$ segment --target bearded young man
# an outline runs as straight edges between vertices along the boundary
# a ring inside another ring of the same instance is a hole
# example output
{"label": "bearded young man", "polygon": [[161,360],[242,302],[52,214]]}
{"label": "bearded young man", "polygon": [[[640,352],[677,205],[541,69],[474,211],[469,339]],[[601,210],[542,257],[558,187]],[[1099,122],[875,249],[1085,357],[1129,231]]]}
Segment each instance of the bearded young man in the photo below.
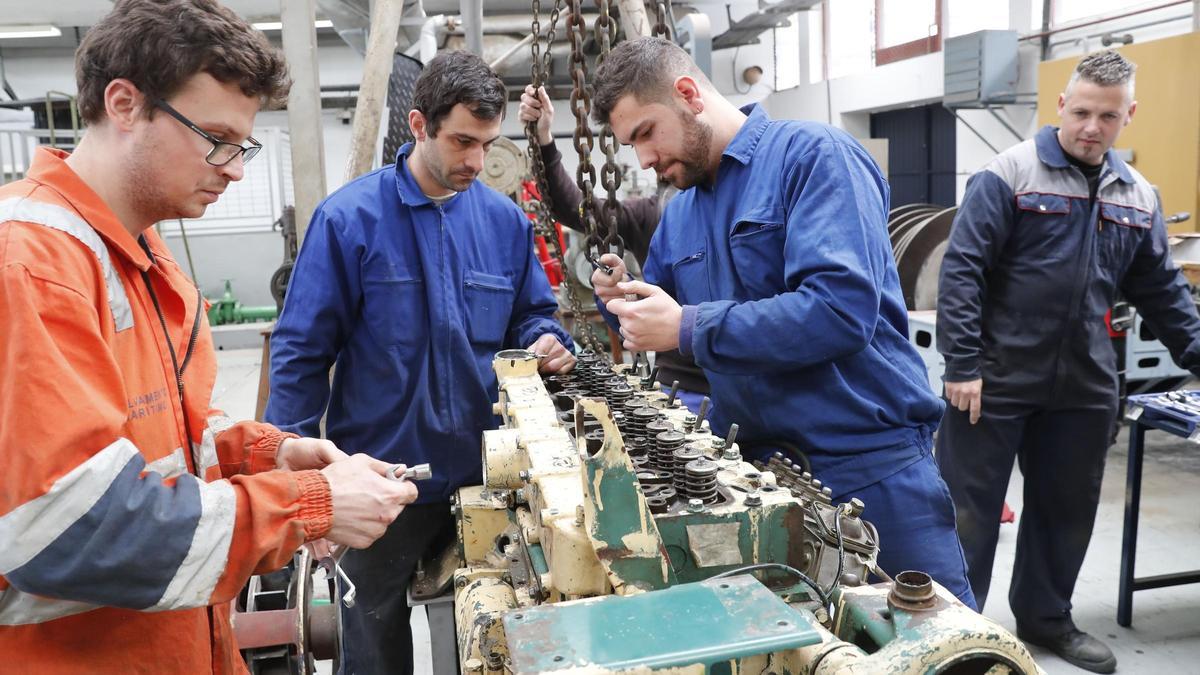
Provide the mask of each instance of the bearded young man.
{"label": "bearded young man", "polygon": [[[932,435],[944,406],[929,389],[923,364],[907,338],[907,317],[887,233],[888,187],[877,166],[858,142],[841,130],[817,123],[771,120],[758,104],[739,109],[721,96],[681,48],[662,38],[643,38],[618,44],[597,70],[592,104],[598,122],[609,123],[619,141],[633,146],[641,163],[682,190],[666,207],[645,264],[645,282],[621,281],[626,271],[614,254],[601,259],[618,273],[592,275],[597,294],[617,318],[628,349],[677,349],[700,365],[712,386],[714,431],[721,434],[734,422],[764,458],[775,440],[803,449],[815,474],[832,489],[835,502],[861,498],[880,536],[880,565],[884,571],[925,570],[969,606],[974,606],[948,494],[931,455]],[[635,302],[622,299],[628,292],[640,296]]]}
{"label": "bearded young man", "polygon": [[1024,476],[1024,499],[1009,599],[1020,638],[1049,648],[1076,666],[1100,673],[1114,672],[1117,660],[1105,644],[1074,626],[1070,600],[1091,536],[1118,399],[1116,358],[1104,319],[1118,292],[1133,303],[1179,364],[1200,375],[1200,323],[1187,284],[1170,258],[1167,233],[1155,192],[1147,180],[1110,149],[1135,112],[1133,64],[1111,49],[1081,59],[1057,103],[1061,127],[1046,126],[1032,139],[1008,149],[970,179],[956,218],[941,273],[938,307],[938,349],[945,356],[948,407],[937,443],[937,458],[954,498],[973,591],[982,605],[988,593],[998,535],[998,521],[1015,457]]}
{"label": "bearded young man", "polygon": [[[315,212],[294,270],[285,305],[271,341],[271,392],[266,418],[287,430],[316,434],[321,417],[327,414],[328,438],[387,461],[432,464],[433,478],[422,483],[422,495],[372,548],[348,553],[342,564],[358,588],[356,607],[343,610],[343,673],[396,673],[413,671],[407,588],[417,560],[454,540],[454,523],[448,503],[457,488],[481,482],[480,438],[484,430],[497,427],[491,408],[497,392],[492,357],[502,348],[527,348],[542,355],[542,373],[566,372],[575,364],[571,340],[553,318],[558,305],[534,252],[532,226],[513,201],[476,181],[488,149],[498,137],[508,95],[501,80],[477,55],[456,51],[434,57],[417,80],[409,122],[416,141],[399,148],[396,163],[360,177],[330,196]],[[330,389],[329,370],[336,362],[336,372]]]}
{"label": "bearded young man", "polygon": [[200,217],[230,183],[239,180],[259,147],[250,135],[259,107],[287,96],[285,64],[263,35],[212,0],[123,0],[86,33],[76,55],[79,110],[88,130],[72,154],[39,148],[26,178],[0,188],[0,650],[8,673],[245,673],[229,620],[230,604],[251,575],[280,568],[301,544],[320,538],[363,548],[376,539],[417,492],[410,482],[384,479],[391,466],[363,455],[350,458],[328,441],[296,437],[264,423],[236,422],[210,406],[217,366],[202,297],[151,227],[156,221]]}

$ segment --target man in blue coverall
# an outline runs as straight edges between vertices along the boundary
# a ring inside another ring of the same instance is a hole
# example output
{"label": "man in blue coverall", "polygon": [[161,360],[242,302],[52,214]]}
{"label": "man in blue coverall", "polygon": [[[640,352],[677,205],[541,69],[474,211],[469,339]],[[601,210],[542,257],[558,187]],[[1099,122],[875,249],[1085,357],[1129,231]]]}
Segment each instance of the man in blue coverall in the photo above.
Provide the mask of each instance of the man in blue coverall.
{"label": "man in blue coverall", "polygon": [[[597,121],[610,124],[619,141],[633,146],[641,163],[683,191],[666,206],[645,265],[645,282],[620,282],[626,271],[614,254],[602,258],[616,273],[592,275],[599,297],[619,320],[627,349],[678,349],[705,369],[715,403],[711,424],[721,434],[735,421],[742,437],[762,444],[781,439],[807,452],[815,475],[833,489],[835,501],[862,498],[881,538],[880,567],[891,574],[908,569],[924,570],[973,608],[950,496],[931,456],[932,436],[944,406],[930,390],[922,361],[907,339],[907,317],[887,232],[888,186],[868,153],[844,131],[817,123],[771,120],[757,104],[740,110],[721,96],[680,47],[661,38],[642,38],[617,45],[597,70],[592,104]],[[625,302],[626,292],[641,298]]]}
{"label": "man in blue coverall", "polygon": [[998,521],[1015,457],[1024,476],[1024,500],[1009,598],[1020,638],[1053,650],[1069,662],[1095,672],[1113,672],[1117,661],[1105,644],[1074,627],[1070,600],[1092,532],[1118,398],[1116,358],[1104,320],[1118,290],[1139,308],[1151,329],[1182,366],[1200,375],[1200,323],[1186,282],[1170,259],[1166,228],[1152,185],[1110,149],[1134,112],[1134,66],[1115,51],[1100,51],[1081,60],[1057,103],[1062,126],[1042,128],[1034,138],[1008,149],[970,179],[952,231],[939,286],[937,342],[946,362],[945,385],[949,405],[937,441],[938,461],[955,501],[972,587],[981,607],[987,596],[998,535]]}
{"label": "man in blue coverall", "polygon": [[[571,340],[553,318],[558,305],[536,257],[530,223],[514,202],[476,181],[489,147],[498,136],[508,96],[503,83],[478,56],[458,51],[433,58],[416,82],[409,122],[416,141],[399,149],[395,163],[358,178],[328,197],[316,210],[293,273],[285,306],[271,340],[271,394],[265,417],[281,428],[317,436],[322,415],[327,414],[327,437],[340,445],[390,462],[432,465],[433,479],[423,483],[419,500],[369,549],[348,552],[341,564],[357,588],[357,604],[342,611],[344,646],[341,665],[344,673],[413,672],[406,590],[417,560],[454,540],[454,524],[447,504],[456,488],[481,482],[480,437],[497,424],[491,410],[497,385],[491,365],[496,351],[520,346],[542,354],[541,372],[564,372],[575,365]],[[330,392],[329,369],[337,365]]]}

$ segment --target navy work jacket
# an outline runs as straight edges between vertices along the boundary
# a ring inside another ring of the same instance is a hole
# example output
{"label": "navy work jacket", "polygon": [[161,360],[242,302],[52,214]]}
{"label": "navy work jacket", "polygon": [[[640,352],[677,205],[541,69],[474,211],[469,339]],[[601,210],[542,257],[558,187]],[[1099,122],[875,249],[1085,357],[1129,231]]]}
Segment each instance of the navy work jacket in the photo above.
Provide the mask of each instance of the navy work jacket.
{"label": "navy work jacket", "polygon": [[[283,311],[271,339],[271,395],[265,418],[283,429],[306,436],[319,436],[319,421],[328,409],[325,435],[348,453],[364,452],[388,462],[431,463],[433,479],[420,483],[420,503],[447,501],[457,487],[481,482],[481,433],[498,425],[491,409],[497,393],[491,358],[499,349],[527,347],[543,334],[552,333],[570,349],[574,345],[553,317],[558,306],[535,254],[530,221],[512,201],[478,181],[440,206],[424,195],[405,164],[413,145],[401,147],[396,163],[359,177],[327,198],[316,210],[294,268]],[[331,395],[328,369],[336,362]]]}
{"label": "navy work jacket", "polygon": [[1167,233],[1154,190],[1147,180],[1110,150],[1107,154],[1094,205],[1090,202],[1089,185],[1081,170],[1071,164],[1057,140],[1057,127],[1046,126],[1032,139],[1008,149],[970,179],[954,223],[940,278],[936,342],[946,361],[945,381],[984,380],[984,398],[993,403],[1027,404],[1049,408],[1101,408],[1114,406],[1117,399],[1116,357],[1104,318],[1119,291],[1138,308],[1149,326],[1181,366],[1200,374],[1200,323],[1188,286],[1170,256]]}
{"label": "navy work jacket", "polygon": [[922,360],[907,339],[907,316],[887,232],[889,188],[871,157],[850,135],[819,123],[771,120],[759,105],[743,108],[749,117],[723,153],[714,185],[688,188],[668,203],[652,242],[645,270],[646,280],[665,289],[684,306],[680,352],[693,355],[710,381],[715,404],[711,424],[719,434],[737,422],[741,439],[765,443],[780,439],[796,445],[809,456],[815,473],[839,495],[867,486],[904,468],[927,452],[944,405],[930,390]]}

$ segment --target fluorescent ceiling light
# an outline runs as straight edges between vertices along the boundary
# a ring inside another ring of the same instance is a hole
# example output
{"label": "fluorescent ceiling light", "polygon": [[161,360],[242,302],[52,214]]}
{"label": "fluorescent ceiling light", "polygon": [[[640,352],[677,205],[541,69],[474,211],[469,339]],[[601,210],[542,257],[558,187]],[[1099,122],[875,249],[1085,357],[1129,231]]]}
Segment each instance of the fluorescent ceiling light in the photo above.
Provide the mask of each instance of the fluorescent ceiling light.
{"label": "fluorescent ceiling light", "polygon": [[30,25],[28,26],[0,26],[0,39],[41,38],[57,37],[61,36],[61,31],[57,27],[50,25]]}
{"label": "fluorescent ceiling light", "polygon": [[[274,31],[281,30],[282,26],[282,22],[259,22],[251,24],[253,28],[263,31]],[[314,28],[330,28],[333,26],[332,21],[328,20],[318,20],[314,21]]]}

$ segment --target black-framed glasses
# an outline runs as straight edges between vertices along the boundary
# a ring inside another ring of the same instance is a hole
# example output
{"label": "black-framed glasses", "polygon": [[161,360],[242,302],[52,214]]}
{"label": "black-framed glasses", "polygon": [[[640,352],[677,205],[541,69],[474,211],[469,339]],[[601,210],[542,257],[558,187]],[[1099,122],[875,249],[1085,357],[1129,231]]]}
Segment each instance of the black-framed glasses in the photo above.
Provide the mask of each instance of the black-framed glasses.
{"label": "black-framed glasses", "polygon": [[164,101],[160,99],[154,101],[154,105],[160,108],[213,145],[212,149],[206,156],[207,163],[214,166],[222,166],[227,164],[240,154],[244,165],[256,156],[262,148],[261,144],[251,136],[247,139],[251,145],[247,146],[221,141],[199,127]]}

